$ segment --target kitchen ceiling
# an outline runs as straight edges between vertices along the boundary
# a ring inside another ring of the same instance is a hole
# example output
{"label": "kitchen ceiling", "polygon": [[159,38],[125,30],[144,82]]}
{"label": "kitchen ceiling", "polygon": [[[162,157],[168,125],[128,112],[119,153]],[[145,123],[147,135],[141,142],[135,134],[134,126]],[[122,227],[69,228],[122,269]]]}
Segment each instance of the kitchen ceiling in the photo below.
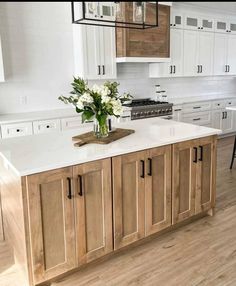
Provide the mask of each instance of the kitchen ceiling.
{"label": "kitchen ceiling", "polygon": [[222,1],[218,2],[214,1],[210,2],[203,2],[200,1],[196,2],[184,2],[182,3],[189,4],[199,7],[204,7],[209,8],[215,10],[221,10],[232,13],[236,13],[236,2],[228,2]]}

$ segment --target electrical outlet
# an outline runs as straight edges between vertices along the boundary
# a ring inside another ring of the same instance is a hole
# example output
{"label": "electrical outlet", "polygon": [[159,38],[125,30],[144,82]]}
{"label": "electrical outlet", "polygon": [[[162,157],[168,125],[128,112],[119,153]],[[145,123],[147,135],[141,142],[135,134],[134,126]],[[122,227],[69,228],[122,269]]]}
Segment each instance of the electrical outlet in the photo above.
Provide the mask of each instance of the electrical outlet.
{"label": "electrical outlet", "polygon": [[20,101],[21,105],[26,105],[27,103],[27,96],[23,95],[24,96],[20,96]]}

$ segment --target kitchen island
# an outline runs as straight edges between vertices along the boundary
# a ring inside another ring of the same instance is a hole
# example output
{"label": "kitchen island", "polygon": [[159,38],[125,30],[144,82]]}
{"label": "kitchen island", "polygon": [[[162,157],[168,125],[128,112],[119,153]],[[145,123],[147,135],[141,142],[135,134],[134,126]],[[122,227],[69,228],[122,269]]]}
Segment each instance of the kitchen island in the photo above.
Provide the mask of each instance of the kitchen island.
{"label": "kitchen island", "polygon": [[118,125],[122,128],[134,129],[136,133],[107,145],[92,144],[75,149],[71,137],[90,130],[85,129],[22,137],[2,140],[0,144],[0,170],[2,206],[5,236],[14,249],[15,258],[24,275],[27,285],[35,285],[47,283],[90,262],[98,259],[160,232],[170,229],[183,221],[189,221],[200,214],[213,214],[215,203],[216,141],[219,130],[155,118],[128,122]]}

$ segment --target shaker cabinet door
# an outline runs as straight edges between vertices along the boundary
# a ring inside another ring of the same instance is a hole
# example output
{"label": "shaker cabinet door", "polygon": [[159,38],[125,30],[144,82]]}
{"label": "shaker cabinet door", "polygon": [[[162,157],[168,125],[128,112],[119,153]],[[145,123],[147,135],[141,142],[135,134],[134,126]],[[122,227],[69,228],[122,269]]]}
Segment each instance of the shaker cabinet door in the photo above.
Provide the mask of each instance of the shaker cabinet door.
{"label": "shaker cabinet door", "polygon": [[27,180],[29,223],[30,238],[31,244],[33,279],[35,284],[37,284],[73,269],[77,266],[75,255],[75,240],[74,217],[74,209],[72,187],[72,167],[60,169],[41,173],[35,175],[27,176]]}
{"label": "shaker cabinet door", "polygon": [[130,244],[144,237],[145,235],[145,185],[145,151],[143,151],[115,157],[112,158],[113,180],[113,207],[114,229],[114,248],[117,249]]}
{"label": "shaker cabinet door", "polygon": [[196,178],[197,156],[197,150],[194,144],[194,140],[190,141],[179,143],[173,145],[172,170],[172,223],[174,224],[184,220],[194,215],[195,211],[195,198]]}
{"label": "shaker cabinet door", "polygon": [[162,230],[166,228],[171,225],[171,145],[163,147],[155,148],[147,151],[146,166],[145,197],[145,212],[146,224],[145,222],[146,236],[147,236]]}
{"label": "shaker cabinet door", "polygon": [[77,250],[79,265],[87,263],[108,253],[113,250],[112,231],[112,204],[111,181],[111,160],[108,159],[101,160],[79,165],[73,167],[73,175],[75,183],[76,234]]}

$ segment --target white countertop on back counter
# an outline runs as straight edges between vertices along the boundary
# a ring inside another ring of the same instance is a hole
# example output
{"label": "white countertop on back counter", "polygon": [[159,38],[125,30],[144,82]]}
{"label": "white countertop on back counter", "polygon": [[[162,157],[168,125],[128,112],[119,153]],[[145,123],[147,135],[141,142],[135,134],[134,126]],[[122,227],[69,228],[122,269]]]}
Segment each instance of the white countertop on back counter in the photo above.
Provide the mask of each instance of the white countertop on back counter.
{"label": "white countertop on back counter", "polygon": [[227,94],[215,94],[196,96],[182,97],[178,97],[168,98],[168,101],[174,104],[175,105],[180,105],[190,103],[205,101],[221,100],[230,99],[235,99],[236,101],[236,94],[229,93]]}
{"label": "white countertop on back counter", "polygon": [[87,162],[151,148],[203,137],[221,133],[220,130],[204,127],[168,120],[157,118],[138,120],[117,124],[118,127],[125,128],[134,129],[135,133],[107,145],[91,144],[78,147],[73,147],[72,137],[85,132],[90,131],[90,128],[60,132],[7,139],[0,140],[0,156],[4,158],[6,164],[10,164],[19,176],[24,176],[63,167],[70,166]]}

